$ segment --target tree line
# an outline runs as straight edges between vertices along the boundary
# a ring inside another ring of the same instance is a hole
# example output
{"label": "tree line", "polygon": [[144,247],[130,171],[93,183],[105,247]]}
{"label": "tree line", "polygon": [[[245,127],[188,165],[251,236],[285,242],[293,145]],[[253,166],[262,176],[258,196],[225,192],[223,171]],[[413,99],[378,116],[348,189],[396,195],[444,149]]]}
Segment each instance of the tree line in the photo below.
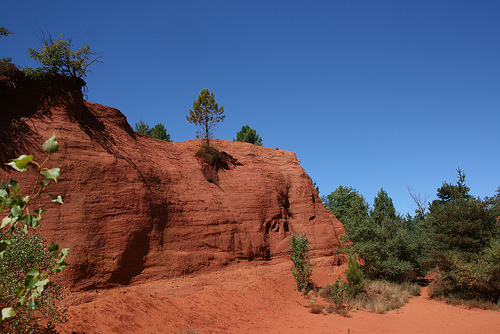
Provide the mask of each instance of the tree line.
{"label": "tree line", "polygon": [[423,277],[430,272],[434,272],[436,277],[432,285],[431,293],[446,299],[477,299],[500,304],[500,186],[493,197],[480,198],[470,195],[470,188],[465,184],[466,174],[458,168],[457,182],[453,184],[445,182],[437,190],[436,199],[427,205],[421,201],[416,201],[418,207],[414,215],[402,216],[396,212],[392,200],[383,188],[378,193],[371,208],[361,193],[351,187],[339,186],[336,190],[322,198],[324,205],[343,223],[346,230],[345,240],[353,243],[347,247],[349,251],[359,254],[365,262],[364,271],[367,276],[401,282],[415,280]]}

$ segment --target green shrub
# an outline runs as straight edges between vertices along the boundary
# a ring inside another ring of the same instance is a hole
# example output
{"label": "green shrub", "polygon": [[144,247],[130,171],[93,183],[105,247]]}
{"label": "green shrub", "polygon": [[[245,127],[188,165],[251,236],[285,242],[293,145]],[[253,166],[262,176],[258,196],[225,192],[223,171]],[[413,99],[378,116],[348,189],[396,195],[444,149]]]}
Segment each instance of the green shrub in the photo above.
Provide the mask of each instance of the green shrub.
{"label": "green shrub", "polygon": [[36,308],[32,309],[23,305],[16,303],[15,297],[17,289],[22,286],[26,276],[31,269],[35,267],[42,271],[50,271],[52,265],[57,259],[57,254],[48,250],[45,244],[46,240],[38,234],[29,236],[18,230],[12,233],[10,240],[10,247],[7,248],[0,263],[0,290],[4,296],[0,301],[0,309],[11,305],[15,305],[13,308],[17,315],[10,320],[4,322],[2,328],[5,333],[31,333],[52,330],[57,323],[66,321],[65,315],[66,307],[58,305],[62,298],[63,292],[63,287],[56,283],[52,282],[46,285],[43,294],[36,301]]}
{"label": "green shrub", "polygon": [[312,289],[312,284],[311,279],[312,271],[310,262],[308,253],[309,255],[310,248],[306,234],[297,234],[299,235],[292,234],[290,238],[290,248],[292,252],[291,257],[293,263],[292,272],[293,275],[297,284],[297,289],[304,293]]}
{"label": "green shrub", "polygon": [[[48,156],[41,164],[34,160],[32,155],[21,155],[16,159],[12,159],[7,165],[18,171],[23,172],[27,171],[31,168],[36,170],[36,178],[34,187],[26,196],[20,187],[18,182],[11,178],[0,184],[0,212],[6,212],[2,220],[0,238],[0,256],[3,268],[0,277],[1,284],[0,295],[1,313],[0,326],[4,332],[23,333],[30,333],[36,331],[32,328],[51,328],[53,324],[63,320],[63,311],[54,306],[60,297],[60,287],[51,280],[51,276],[62,271],[67,264],[63,261],[68,253],[68,249],[59,249],[59,246],[53,243],[45,250],[41,238],[35,235],[28,237],[29,233],[35,231],[39,224],[44,210],[38,208],[31,210],[33,200],[38,199],[52,180],[56,181],[60,174],[60,168],[51,169],[44,167],[51,154],[58,151],[59,147],[54,135],[42,145]],[[62,196],[51,196],[53,202],[62,203]]]}
{"label": "green shrub", "polygon": [[365,283],[364,282],[364,277],[362,269],[361,269],[357,260],[357,256],[354,254],[350,254],[348,257],[348,267],[345,272],[346,282],[347,280],[346,292],[348,297],[353,297],[363,291]]}
{"label": "green shrub", "polygon": [[221,157],[221,152],[216,148],[212,146],[207,146],[205,141],[203,143],[200,148],[196,153],[195,156],[200,158],[208,164],[212,166],[216,166],[217,162]]}

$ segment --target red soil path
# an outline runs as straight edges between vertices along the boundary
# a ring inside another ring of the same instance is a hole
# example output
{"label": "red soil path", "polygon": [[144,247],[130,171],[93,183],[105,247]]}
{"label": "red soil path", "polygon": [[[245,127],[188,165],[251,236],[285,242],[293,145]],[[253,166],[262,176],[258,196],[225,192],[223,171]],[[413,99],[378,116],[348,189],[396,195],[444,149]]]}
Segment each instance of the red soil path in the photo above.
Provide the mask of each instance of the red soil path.
{"label": "red soil path", "polygon": [[[414,298],[402,308],[383,315],[361,311],[351,311],[348,317],[330,314],[312,314],[307,306],[310,302],[296,291],[288,258],[283,257],[266,262],[247,262],[235,263],[222,270],[201,273],[176,279],[164,280],[98,292],[88,292],[70,297],[69,301],[76,305],[70,307],[71,320],[58,328],[63,333],[140,333],[172,333],[189,328],[195,329],[199,334],[212,333],[308,333],[342,334],[383,333],[500,333],[500,313],[454,306],[428,299],[425,287],[422,295]],[[321,285],[333,282],[345,268],[332,267],[318,258],[314,263],[314,281]]]}

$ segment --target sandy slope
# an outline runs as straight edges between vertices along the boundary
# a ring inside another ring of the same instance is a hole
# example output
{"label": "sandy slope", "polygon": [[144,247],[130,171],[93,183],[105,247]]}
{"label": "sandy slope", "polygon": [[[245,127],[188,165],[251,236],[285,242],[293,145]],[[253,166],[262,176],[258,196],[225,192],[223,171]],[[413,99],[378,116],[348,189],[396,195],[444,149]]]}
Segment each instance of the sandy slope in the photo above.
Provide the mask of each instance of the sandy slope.
{"label": "sandy slope", "polygon": [[[498,333],[500,329],[500,313],[496,312],[456,307],[427,299],[425,288],[422,296],[415,297],[403,308],[383,315],[359,311],[351,312],[347,318],[337,315],[317,315],[309,312],[308,301],[295,290],[295,284],[290,273],[290,263],[288,259],[282,258],[267,262],[245,262],[232,264],[223,270],[208,272],[176,279],[145,283],[125,288],[120,288],[102,292],[92,292],[72,297],[71,302],[80,305],[70,306],[71,321],[59,327],[62,333],[80,332],[91,333],[171,333],[191,327],[199,333],[345,333],[440,333]],[[332,281],[345,269],[337,267],[333,270],[326,262],[317,259],[314,264],[315,280],[320,286]],[[81,303],[86,300],[91,302]]]}

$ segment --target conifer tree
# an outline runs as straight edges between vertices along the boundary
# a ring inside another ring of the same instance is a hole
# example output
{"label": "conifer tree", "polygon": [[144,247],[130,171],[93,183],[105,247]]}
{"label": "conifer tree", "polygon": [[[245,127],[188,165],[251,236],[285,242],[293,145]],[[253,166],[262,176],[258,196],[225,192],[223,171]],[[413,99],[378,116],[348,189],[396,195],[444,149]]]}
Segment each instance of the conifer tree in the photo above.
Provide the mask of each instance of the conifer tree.
{"label": "conifer tree", "polygon": [[234,141],[251,143],[260,146],[264,145],[263,144],[262,139],[256,132],[256,130],[251,128],[247,125],[246,125],[242,127],[241,131],[238,132],[236,138],[232,140]]}
{"label": "conifer tree", "polygon": [[202,138],[206,140],[206,147],[209,148],[209,139],[212,138],[214,129],[217,123],[223,121],[225,117],[223,105],[219,109],[218,103],[216,103],[214,93],[210,93],[210,91],[206,88],[199,92],[198,99],[193,101],[193,109],[189,109],[189,115],[185,117],[188,122],[193,123],[198,127],[197,138]]}

